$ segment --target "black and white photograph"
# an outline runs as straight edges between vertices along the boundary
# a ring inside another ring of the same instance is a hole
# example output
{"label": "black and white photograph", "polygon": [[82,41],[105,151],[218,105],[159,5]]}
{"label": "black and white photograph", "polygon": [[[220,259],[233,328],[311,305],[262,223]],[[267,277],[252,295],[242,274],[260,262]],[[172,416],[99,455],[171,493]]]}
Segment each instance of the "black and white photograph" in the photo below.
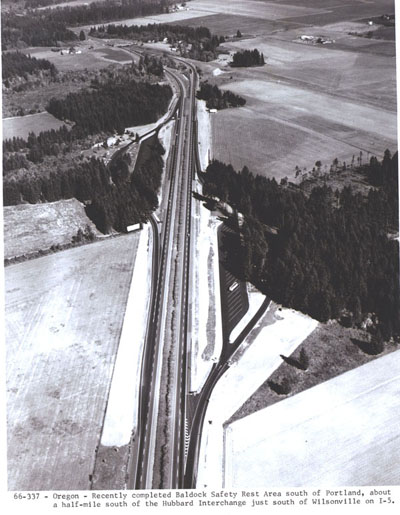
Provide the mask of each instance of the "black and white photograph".
{"label": "black and white photograph", "polygon": [[3,298],[4,414],[6,490],[14,504],[44,500],[42,514],[65,508],[142,507],[264,510],[302,505],[373,505],[393,514],[400,501],[400,362],[399,201],[395,0],[40,0],[1,0]]}

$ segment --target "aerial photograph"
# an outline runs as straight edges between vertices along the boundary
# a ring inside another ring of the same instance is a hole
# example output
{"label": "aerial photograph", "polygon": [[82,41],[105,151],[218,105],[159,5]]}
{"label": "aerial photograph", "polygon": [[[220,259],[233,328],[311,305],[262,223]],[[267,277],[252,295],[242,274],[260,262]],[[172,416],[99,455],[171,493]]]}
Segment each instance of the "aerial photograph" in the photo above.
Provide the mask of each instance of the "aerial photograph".
{"label": "aerial photograph", "polygon": [[395,0],[33,0],[1,0],[4,278],[4,337],[8,491],[188,489],[234,489],[400,485],[400,289],[395,14]]}

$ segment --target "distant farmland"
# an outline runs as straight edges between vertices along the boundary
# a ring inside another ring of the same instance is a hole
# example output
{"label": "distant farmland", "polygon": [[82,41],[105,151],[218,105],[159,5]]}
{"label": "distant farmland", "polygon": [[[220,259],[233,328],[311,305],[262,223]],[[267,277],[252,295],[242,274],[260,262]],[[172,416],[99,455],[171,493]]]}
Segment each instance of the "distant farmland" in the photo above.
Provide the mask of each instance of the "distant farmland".
{"label": "distant farmland", "polygon": [[3,119],[3,140],[8,138],[19,137],[26,139],[31,131],[36,134],[38,134],[42,131],[45,131],[53,129],[57,129],[66,124],[59,120],[52,115],[46,112],[42,112],[40,113],[18,117],[16,117]]}

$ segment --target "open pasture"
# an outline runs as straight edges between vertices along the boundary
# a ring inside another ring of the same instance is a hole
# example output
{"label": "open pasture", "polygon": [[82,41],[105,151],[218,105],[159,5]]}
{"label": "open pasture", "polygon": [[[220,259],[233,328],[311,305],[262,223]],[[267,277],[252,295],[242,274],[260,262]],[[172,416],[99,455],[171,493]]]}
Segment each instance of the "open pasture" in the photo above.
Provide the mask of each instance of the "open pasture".
{"label": "open pasture", "polygon": [[8,435],[8,487],[12,490],[77,490],[90,489],[89,476],[93,471],[96,447],[99,442],[112,374],[123,320],[139,235],[131,234],[126,236],[109,239],[7,267],[5,271],[5,322]]}
{"label": "open pasture", "polygon": [[232,69],[237,77],[263,80],[267,80],[272,77],[290,82],[294,86],[315,90],[364,103],[371,103],[379,108],[396,112],[396,83],[395,62],[393,57],[349,51],[339,50],[326,45],[322,46],[309,45],[272,38],[259,37],[251,40],[246,40],[225,44],[229,49],[233,50],[258,48],[265,55],[266,63],[264,67],[245,69]]}
{"label": "open pasture", "polygon": [[[98,48],[104,46],[104,44],[96,41],[94,44],[90,41],[90,45],[86,42],[75,46],[76,50],[82,52],[69,54],[68,48],[64,48],[62,51],[53,52],[51,48],[45,47],[40,48],[38,47],[28,49],[23,52],[29,54],[39,59],[46,59],[53,63],[57,68],[58,70],[66,72],[70,71],[91,70],[97,70],[103,68],[107,65],[101,55],[95,51]],[[96,48],[90,50],[89,46],[95,46]]]}
{"label": "open pasture", "polygon": [[399,466],[400,452],[398,428],[400,421],[400,351],[396,351],[303,392],[231,424],[226,430],[226,457],[225,468],[226,488],[289,487],[308,487],[325,485],[334,486],[398,485],[400,480]]}
{"label": "open pasture", "polygon": [[57,130],[66,123],[59,120],[49,113],[44,112],[34,114],[3,119],[3,140],[15,137],[27,138],[30,132],[38,134],[42,131],[47,131],[53,129]]}

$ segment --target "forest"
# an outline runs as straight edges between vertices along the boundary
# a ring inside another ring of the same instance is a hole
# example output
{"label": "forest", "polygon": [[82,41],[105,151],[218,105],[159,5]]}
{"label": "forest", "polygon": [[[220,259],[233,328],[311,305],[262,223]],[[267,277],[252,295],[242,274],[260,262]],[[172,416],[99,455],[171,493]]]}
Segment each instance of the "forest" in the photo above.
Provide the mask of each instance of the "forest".
{"label": "forest", "polygon": [[100,132],[123,132],[124,128],[154,122],[166,111],[173,92],[169,85],[152,84],[133,80],[120,83],[112,81],[100,86],[98,90],[91,91],[87,90],[69,94],[63,99],[51,98],[46,110],[58,119],[72,121],[87,134],[94,134]]}
{"label": "forest", "polygon": [[258,49],[248,50],[239,51],[234,54],[232,58],[232,62],[229,64],[233,67],[243,67],[260,66],[264,66],[265,62],[263,53],[260,53]]}
{"label": "forest", "polygon": [[26,15],[18,15],[11,13],[3,13],[1,21],[1,33],[2,49],[5,50],[12,48],[18,48],[23,45],[28,46],[56,46],[61,42],[68,42],[77,40],[76,34],[67,28],[65,23],[52,21],[45,17],[32,14]]}
{"label": "forest", "polygon": [[57,71],[55,66],[46,59],[38,59],[29,55],[28,56],[20,52],[2,52],[2,77],[4,81],[14,77],[23,77],[29,74],[31,74],[37,71],[44,70],[50,71],[51,75],[56,75]]}
{"label": "forest", "polygon": [[350,186],[334,191],[326,186],[315,186],[308,196],[296,188],[279,185],[275,180],[252,174],[245,166],[238,174],[231,166],[213,160],[204,175],[204,195],[215,196],[227,202],[244,215],[244,222],[241,228],[243,260],[242,276],[276,301],[310,315],[319,320],[339,319],[354,326],[368,319],[376,321],[369,330],[386,338],[400,333],[399,243],[391,235],[398,233],[398,182],[397,153],[392,157],[387,150],[382,161],[372,158],[370,164],[358,170],[371,184],[368,195],[354,194]]}
{"label": "forest", "polygon": [[104,234],[113,229],[120,231],[125,231],[127,225],[145,221],[158,204],[157,193],[160,186],[163,166],[162,154],[165,152],[156,135],[143,141],[133,173],[130,169],[130,163],[129,156],[116,158],[108,167],[100,160],[93,157],[89,160],[78,162],[66,169],[61,167],[45,171],[39,175],[32,174],[23,169],[18,173],[5,175],[3,187],[4,205],[14,205],[24,202],[34,203],[43,202],[51,202],[63,199],[75,198],[86,204],[86,210],[89,217]]}
{"label": "forest", "polygon": [[217,85],[213,85],[207,82],[200,82],[200,88],[196,95],[198,99],[206,101],[206,107],[210,109],[223,109],[231,107],[238,107],[246,105],[246,100],[242,97],[228,90],[223,91],[219,89]]}
{"label": "forest", "polygon": [[193,27],[177,25],[159,24],[150,24],[142,26],[130,25],[132,26],[110,24],[108,25],[90,29],[89,36],[101,38],[123,38],[132,39],[145,42],[154,40],[159,41],[167,40],[170,45],[174,45],[180,52],[180,55],[202,61],[209,61],[216,58],[218,46],[226,40],[223,36],[212,35],[209,29],[205,27]]}

